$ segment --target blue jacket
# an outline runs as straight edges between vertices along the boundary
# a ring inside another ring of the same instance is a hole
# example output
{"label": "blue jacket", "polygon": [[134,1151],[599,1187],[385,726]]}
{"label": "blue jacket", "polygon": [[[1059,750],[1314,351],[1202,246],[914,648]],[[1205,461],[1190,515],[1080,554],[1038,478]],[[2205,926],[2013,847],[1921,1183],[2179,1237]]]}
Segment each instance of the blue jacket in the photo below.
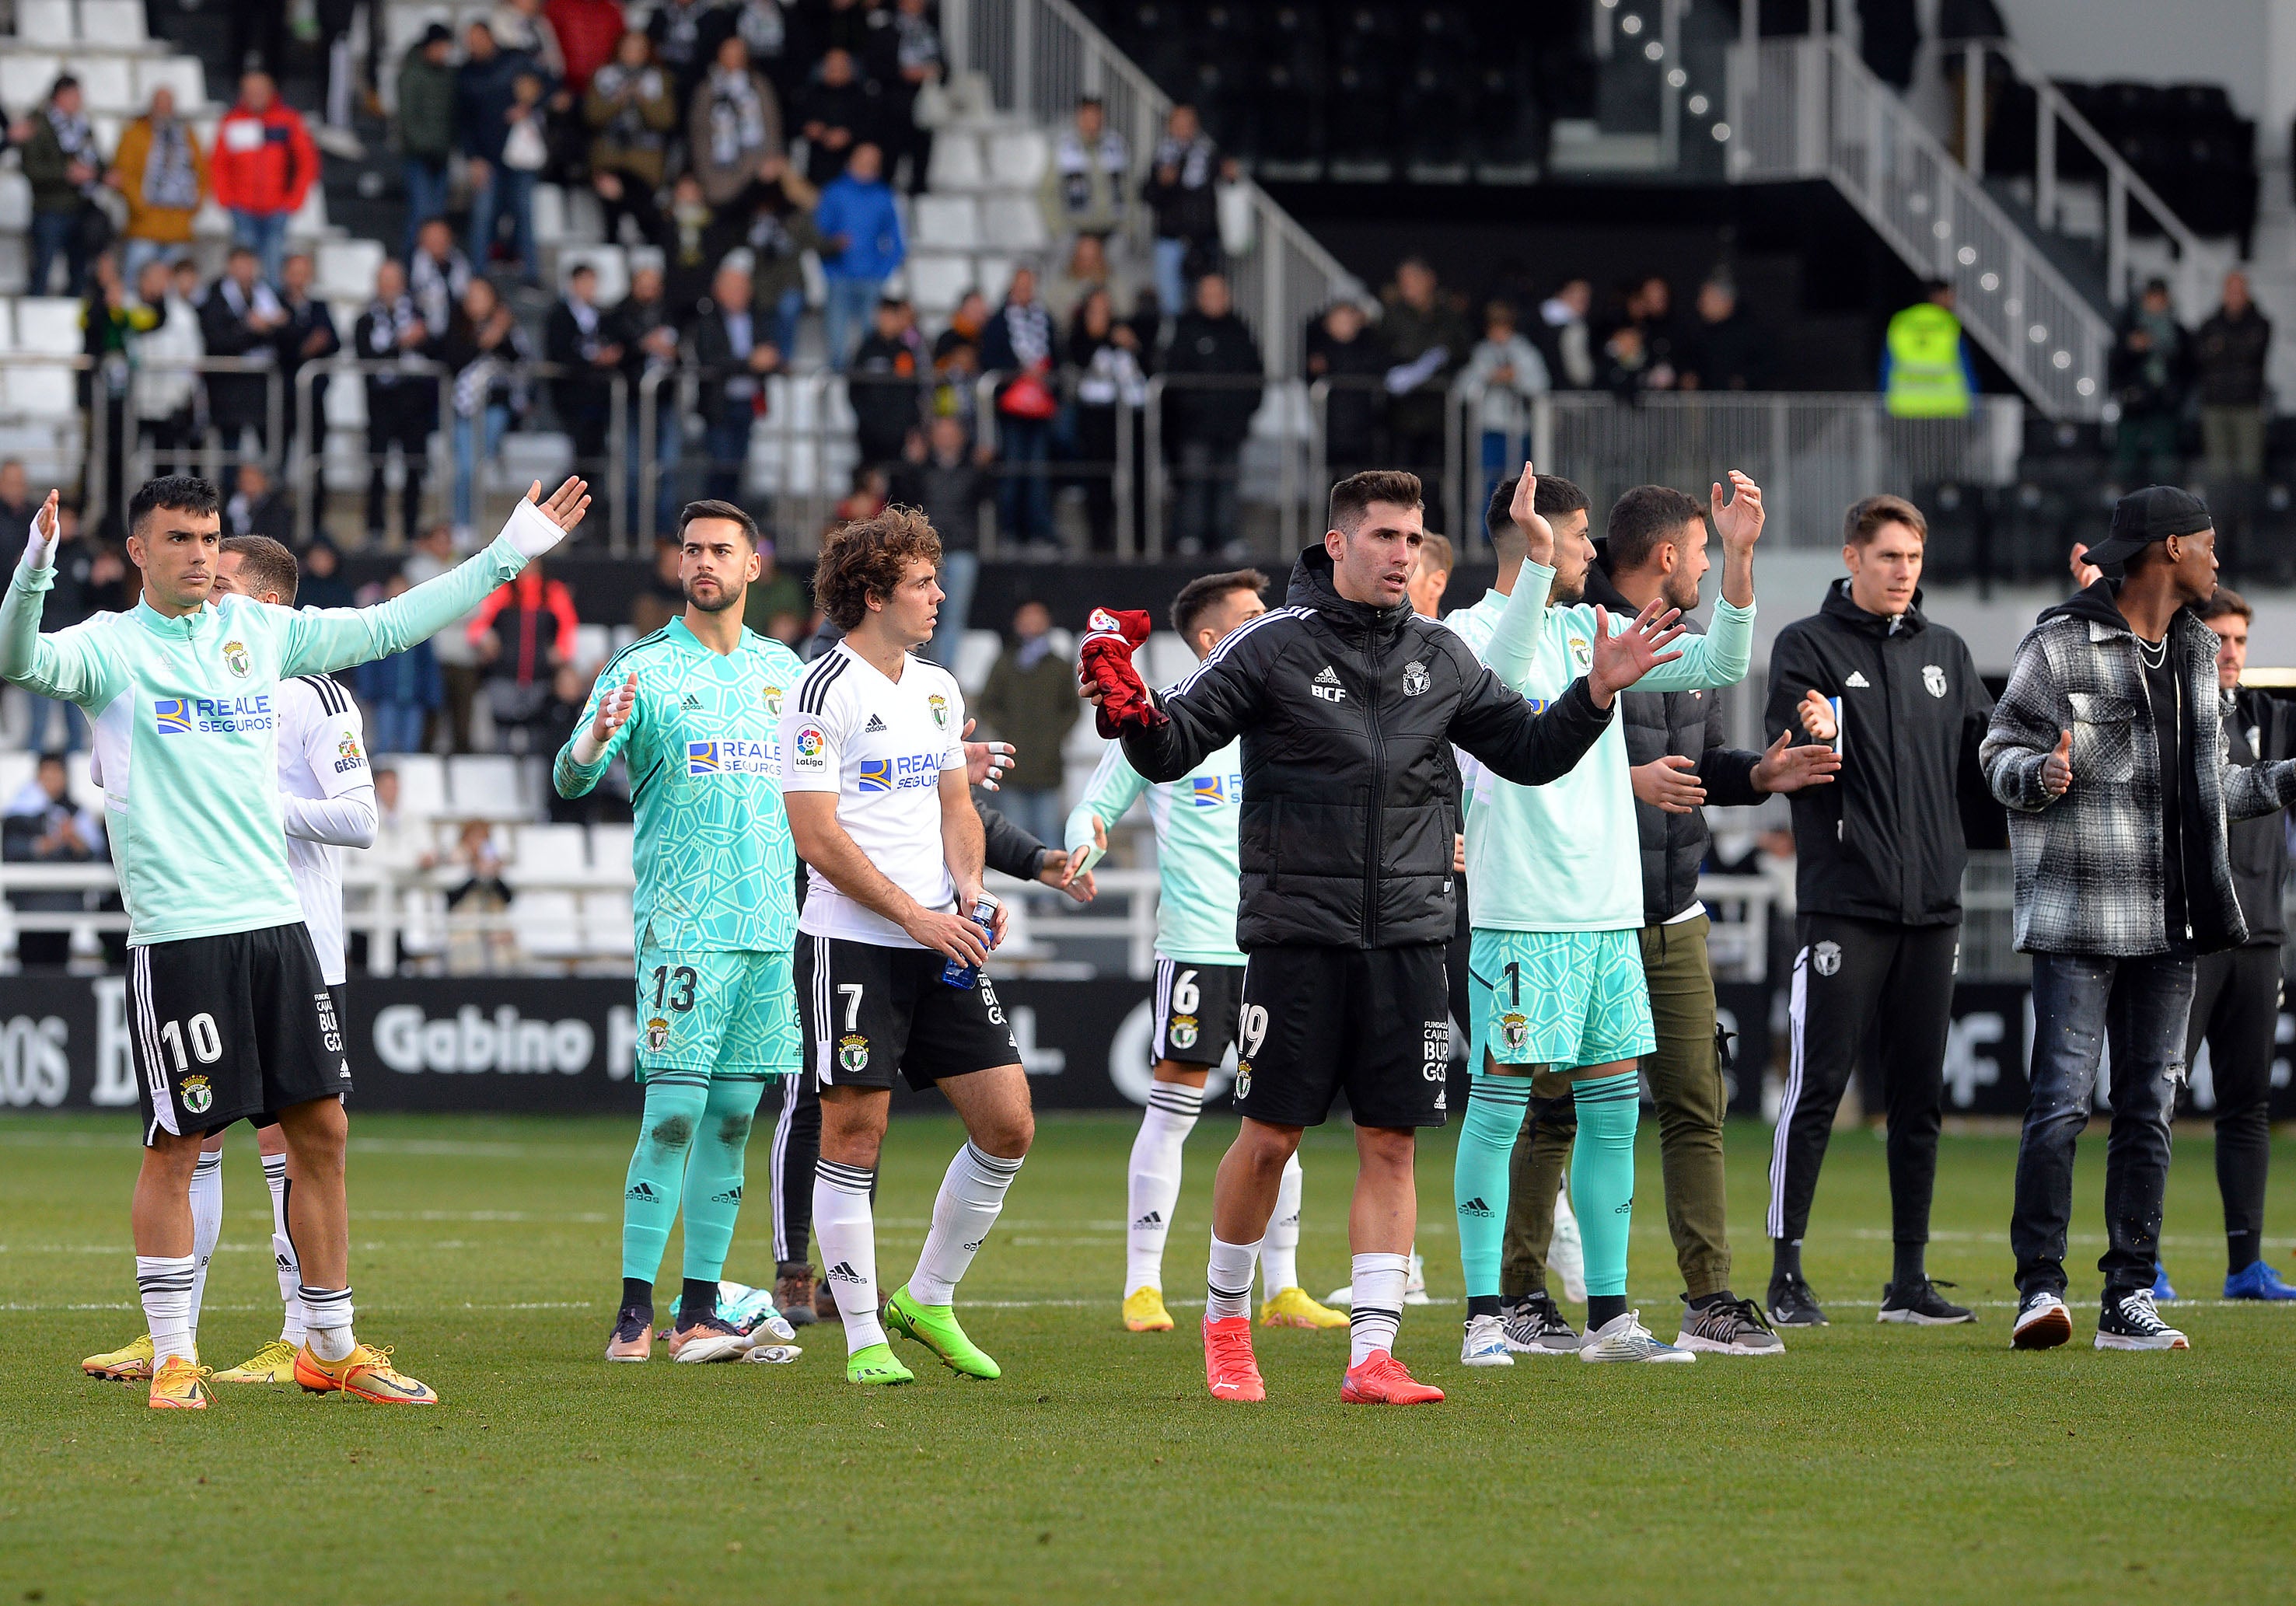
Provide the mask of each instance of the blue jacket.
{"label": "blue jacket", "polygon": [[369,703],[408,705],[433,711],[446,704],[443,677],[431,644],[426,638],[400,652],[358,666],[354,672],[354,688],[360,698]]}
{"label": "blue jacket", "polygon": [[513,82],[523,71],[541,75],[541,70],[525,53],[501,49],[488,62],[466,61],[455,70],[455,123],[458,145],[464,155],[499,164],[510,127],[504,117],[515,100]]}
{"label": "blue jacket", "polygon": [[906,258],[906,249],[890,186],[882,182],[861,183],[849,175],[840,176],[824,187],[814,217],[817,230],[825,237],[844,234],[849,241],[844,251],[834,258],[824,256],[823,270],[829,278],[882,279],[898,268]]}

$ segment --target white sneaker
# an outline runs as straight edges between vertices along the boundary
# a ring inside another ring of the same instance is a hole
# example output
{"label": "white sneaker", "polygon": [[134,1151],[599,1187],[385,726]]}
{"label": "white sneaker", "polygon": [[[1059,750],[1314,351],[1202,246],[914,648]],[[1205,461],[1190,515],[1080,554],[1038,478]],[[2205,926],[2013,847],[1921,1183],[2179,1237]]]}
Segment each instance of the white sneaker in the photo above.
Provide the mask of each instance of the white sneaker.
{"label": "white sneaker", "polygon": [[1693,1363],[1698,1358],[1691,1350],[1663,1343],[1639,1323],[1639,1312],[1631,1310],[1587,1334],[1578,1348],[1578,1358],[1587,1363],[1624,1362]]}
{"label": "white sneaker", "polygon": [[1353,1287],[1351,1282],[1337,1288],[1324,1297],[1320,1302],[1327,1306],[1338,1307],[1351,1307],[1353,1301]]}
{"label": "white sneaker", "polygon": [[1584,1275],[1583,1246],[1578,1225],[1570,1204],[1567,1185],[1558,1194],[1547,1259],[1548,1267],[1559,1275],[1566,1299],[1582,1304],[1587,1297]]}
{"label": "white sneaker", "polygon": [[1470,1317],[1465,1323],[1460,1360],[1464,1366],[1511,1366],[1514,1364],[1500,1318],[1496,1315],[1478,1315]]}
{"label": "white sneaker", "polygon": [[2069,1313],[2062,1299],[2051,1292],[2037,1291],[2023,1299],[2012,1331],[2012,1347],[2020,1349],[2041,1349],[2062,1346],[2070,1338],[2071,1326]]}
{"label": "white sneaker", "polygon": [[1423,1273],[1423,1257],[1414,1250],[1409,1257],[1407,1275],[1403,1301],[1406,1306],[1426,1306],[1431,1302]]}

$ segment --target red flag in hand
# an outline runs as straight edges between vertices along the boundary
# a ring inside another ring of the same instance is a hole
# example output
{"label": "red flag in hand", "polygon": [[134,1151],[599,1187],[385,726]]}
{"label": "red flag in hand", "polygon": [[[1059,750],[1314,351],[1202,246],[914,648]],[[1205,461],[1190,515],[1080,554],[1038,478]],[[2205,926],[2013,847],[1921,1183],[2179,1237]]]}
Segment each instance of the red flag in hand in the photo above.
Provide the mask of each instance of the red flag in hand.
{"label": "red flag in hand", "polygon": [[1135,650],[1151,635],[1152,619],[1146,611],[1122,611],[1095,608],[1079,649],[1079,676],[1087,692],[1096,685],[1103,697],[1096,712],[1096,728],[1103,738],[1114,739],[1125,725],[1154,726],[1166,723],[1168,717],[1154,707],[1132,660]]}

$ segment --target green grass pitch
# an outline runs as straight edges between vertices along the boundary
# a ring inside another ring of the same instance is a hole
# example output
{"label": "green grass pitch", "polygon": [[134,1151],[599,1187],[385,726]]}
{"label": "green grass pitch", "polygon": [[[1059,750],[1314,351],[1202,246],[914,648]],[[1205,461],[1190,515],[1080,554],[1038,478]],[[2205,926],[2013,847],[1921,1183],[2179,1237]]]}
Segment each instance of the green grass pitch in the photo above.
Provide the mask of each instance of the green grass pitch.
{"label": "green grass pitch", "polygon": [[[1925,1332],[1873,1322],[1889,1258],[1882,1148],[1864,1132],[1838,1134],[1821,1190],[1807,1266],[1835,1325],[1790,1336],[1785,1357],[1635,1369],[1526,1357],[1510,1372],[1462,1370],[1447,1135],[1422,1150],[1422,1243],[1437,1305],[1406,1313],[1399,1351],[1449,1402],[1413,1411],[1341,1406],[1345,1332],[1260,1334],[1272,1400],[1249,1408],[1206,1399],[1191,1305],[1172,1335],[1131,1336],[1118,1323],[1128,1117],[1050,1118],[963,1294],[971,1331],[1004,1365],[1000,1383],[964,1382],[904,1345],[917,1386],[866,1392],[843,1384],[838,1334],[814,1327],[795,1366],[608,1366],[600,1357],[618,1283],[619,1195],[632,1122],[370,1116],[356,1119],[351,1176],[358,1327],[444,1396],[435,1412],[367,1407],[286,1389],[227,1389],[207,1413],[154,1415],[136,1389],[83,1381],[75,1363],[138,1332],[126,1212],[135,1154],[132,1120],[12,1117],[0,1127],[0,1602],[267,1602],[780,1601],[1554,1600],[2248,1600],[2286,1596],[2296,1502],[2291,1410],[2296,1308],[2221,1306],[2220,1224],[2205,1127],[2187,1127],[2170,1181],[2167,1257],[2195,1348],[2184,1356],[2093,1352],[2103,1134],[2084,1143],[2073,1229],[2075,1345],[2040,1356],[2008,1350],[2010,1137],[1948,1136],[1941,1157],[1932,1270],[1982,1309],[1977,1326]],[[202,1358],[226,1366],[276,1332],[266,1198],[250,1135],[235,1131],[226,1165],[226,1225],[209,1286]],[[896,1119],[880,1202],[881,1266],[896,1283],[911,1265],[955,1129],[947,1119]],[[1318,1296],[1346,1279],[1347,1129],[1308,1135],[1303,1275]],[[1644,1123],[1631,1290],[1652,1328],[1671,1338],[1677,1287],[1660,1209],[1655,1131]],[[1200,1298],[1211,1171],[1233,1127],[1208,1118],[1194,1137],[1166,1278],[1176,1301]],[[1767,1128],[1729,1134],[1740,1291],[1759,1291]],[[729,1276],[768,1279],[762,1153]],[[2268,1250],[2284,1267],[2296,1225],[2296,1155],[2281,1144]]]}

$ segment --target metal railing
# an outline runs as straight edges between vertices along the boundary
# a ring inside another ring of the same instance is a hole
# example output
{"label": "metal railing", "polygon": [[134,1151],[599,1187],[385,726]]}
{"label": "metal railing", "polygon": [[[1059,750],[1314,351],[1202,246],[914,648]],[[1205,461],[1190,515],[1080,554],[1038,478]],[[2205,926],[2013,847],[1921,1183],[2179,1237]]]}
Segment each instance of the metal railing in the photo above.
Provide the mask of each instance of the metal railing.
{"label": "metal railing", "polygon": [[1741,42],[1730,50],[1731,179],[1749,183],[1823,178],[1832,182],[1914,271],[1953,284],[1962,326],[2050,418],[2095,419],[2107,398],[2106,365],[2112,328],[2010,216],[1839,37],[1827,36]]}

